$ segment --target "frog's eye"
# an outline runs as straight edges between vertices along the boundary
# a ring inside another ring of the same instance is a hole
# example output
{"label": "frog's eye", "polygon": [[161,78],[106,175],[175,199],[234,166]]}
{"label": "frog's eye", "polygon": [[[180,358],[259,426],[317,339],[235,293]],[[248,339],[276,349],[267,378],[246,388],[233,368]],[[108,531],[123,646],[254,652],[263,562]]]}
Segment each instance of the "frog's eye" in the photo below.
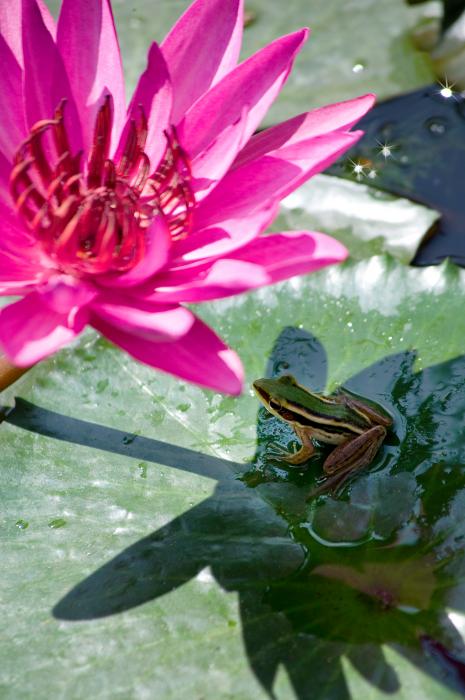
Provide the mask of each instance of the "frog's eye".
{"label": "frog's eye", "polygon": [[281,376],[278,380],[281,384],[287,385],[296,386],[297,382],[293,375],[287,374]]}

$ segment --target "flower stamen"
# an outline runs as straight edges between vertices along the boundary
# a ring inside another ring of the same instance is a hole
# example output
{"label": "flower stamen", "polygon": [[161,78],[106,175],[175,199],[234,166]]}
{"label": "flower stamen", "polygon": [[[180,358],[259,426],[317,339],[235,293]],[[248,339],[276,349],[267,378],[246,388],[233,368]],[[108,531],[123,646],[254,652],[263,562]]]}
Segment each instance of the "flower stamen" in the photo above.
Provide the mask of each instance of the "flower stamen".
{"label": "flower stamen", "polygon": [[148,124],[143,108],[139,107],[138,117],[127,124],[123,144],[113,160],[110,155],[113,114],[111,97],[107,96],[97,114],[92,145],[87,163],[82,164],[82,153],[72,154],[64,118],[65,100],[56,108],[54,118],[37,122],[17,152],[10,178],[10,188],[17,210],[37,237],[46,253],[60,269],[75,275],[93,275],[108,272],[124,272],[132,268],[144,256],[146,244],[145,231],[157,215],[163,216],[173,241],[184,237],[190,232],[195,199],[191,187],[191,173],[189,159],[180,144],[174,127],[165,132],[166,146],[164,155],[155,172],[151,174],[151,165],[145,149],[148,132]]}

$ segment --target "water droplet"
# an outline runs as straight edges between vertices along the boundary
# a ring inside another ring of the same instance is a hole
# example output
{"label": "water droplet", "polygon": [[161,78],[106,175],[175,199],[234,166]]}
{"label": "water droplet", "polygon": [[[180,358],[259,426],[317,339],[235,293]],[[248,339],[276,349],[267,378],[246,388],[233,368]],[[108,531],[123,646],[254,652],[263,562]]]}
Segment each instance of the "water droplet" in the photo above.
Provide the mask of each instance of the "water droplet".
{"label": "water droplet", "polygon": [[274,364],[274,374],[277,374],[284,370],[288,370],[290,366],[288,362],[286,361],[280,361]]}
{"label": "water droplet", "polygon": [[136,436],[137,435],[125,435],[122,440],[123,444],[127,445],[132,443],[135,440]]}
{"label": "water droplet", "polygon": [[66,524],[66,520],[62,518],[57,518],[49,521],[48,526],[49,528],[54,529],[58,529],[64,527]]}
{"label": "water droplet", "polygon": [[148,466],[147,462],[141,462],[138,464],[139,472],[139,476],[142,478],[146,479],[147,477],[147,470]]}
{"label": "water droplet", "polygon": [[363,63],[359,62],[355,64],[354,64],[352,68],[352,72],[357,74],[358,73],[363,72],[366,66]]}
{"label": "water droplet", "polygon": [[163,410],[156,410],[151,413],[150,417],[152,422],[156,425],[158,425],[162,424],[165,418],[165,411]]}
{"label": "water droplet", "polygon": [[176,407],[178,411],[185,412],[190,408],[190,404],[186,402],[187,403],[182,403],[180,404]]}
{"label": "water droplet", "polygon": [[107,379],[103,379],[99,381],[98,381],[96,385],[96,393],[101,393],[107,388],[109,384],[109,380]]}
{"label": "water droplet", "polygon": [[447,126],[447,120],[441,117],[433,117],[425,121],[425,125],[431,134],[435,136],[442,136],[446,132]]}
{"label": "water droplet", "polygon": [[347,325],[349,328],[352,328],[353,325],[352,322],[348,322]]}
{"label": "water droplet", "polygon": [[18,529],[23,530],[27,529],[29,525],[30,524],[26,521],[22,519],[18,519],[15,524]]}

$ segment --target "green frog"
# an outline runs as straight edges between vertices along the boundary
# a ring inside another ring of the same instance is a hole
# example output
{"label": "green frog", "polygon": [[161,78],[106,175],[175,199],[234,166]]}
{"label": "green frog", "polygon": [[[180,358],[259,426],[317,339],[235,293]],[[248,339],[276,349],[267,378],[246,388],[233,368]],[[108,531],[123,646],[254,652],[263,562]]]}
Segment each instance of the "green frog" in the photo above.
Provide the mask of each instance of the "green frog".
{"label": "green frog", "polygon": [[326,479],[322,486],[314,490],[310,496],[342,486],[355,470],[359,470],[369,465],[375,457],[387,434],[387,430],[393,423],[392,419],[384,409],[373,402],[362,399],[346,390],[340,389],[329,395],[313,392],[299,384],[292,375],[284,375],[277,379],[261,378],[252,383],[258,397],[270,413],[291,425],[302,445],[300,449],[294,453],[279,452],[272,453],[291,465],[303,465],[315,452],[314,440],[336,446],[324,461],[323,468]]}

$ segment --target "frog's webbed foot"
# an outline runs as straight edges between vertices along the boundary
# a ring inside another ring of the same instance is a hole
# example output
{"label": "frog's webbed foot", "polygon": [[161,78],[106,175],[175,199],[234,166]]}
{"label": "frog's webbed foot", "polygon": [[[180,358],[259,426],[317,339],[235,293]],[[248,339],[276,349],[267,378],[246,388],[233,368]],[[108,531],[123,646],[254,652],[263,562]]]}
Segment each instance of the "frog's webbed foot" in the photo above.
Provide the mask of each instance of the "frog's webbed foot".
{"label": "frog's webbed foot", "polygon": [[348,469],[345,471],[336,473],[331,476],[327,477],[317,486],[311,491],[306,500],[309,501],[320,495],[328,492],[337,495],[349,479],[358,473],[352,469]]}
{"label": "frog's webbed foot", "polygon": [[300,466],[310,459],[310,458],[316,452],[310,435],[305,429],[295,425],[294,428],[296,435],[301,440],[302,446],[295,452],[287,453],[284,449],[277,446],[277,450],[272,452],[267,452],[267,454],[287,463],[290,466]]}

